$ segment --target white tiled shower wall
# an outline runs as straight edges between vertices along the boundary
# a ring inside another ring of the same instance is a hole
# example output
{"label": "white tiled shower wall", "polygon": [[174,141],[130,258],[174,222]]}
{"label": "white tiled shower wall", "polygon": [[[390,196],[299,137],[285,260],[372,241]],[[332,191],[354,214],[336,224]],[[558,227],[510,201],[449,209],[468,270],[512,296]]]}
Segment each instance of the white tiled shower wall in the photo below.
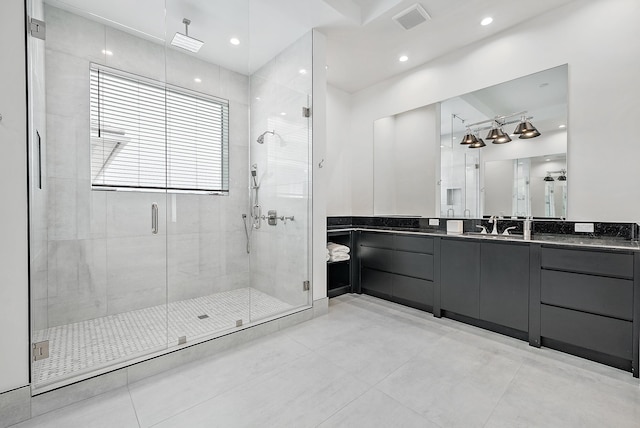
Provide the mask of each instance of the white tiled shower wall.
{"label": "white tiled shower wall", "polygon": [[[303,290],[303,281],[310,280],[309,255],[310,224],[309,220],[310,195],[311,120],[302,116],[302,107],[311,107],[312,79],[312,33],[309,32],[275,57],[251,76],[251,163],[257,165],[260,185],[260,203],[264,216],[270,210],[277,210],[277,216],[294,216],[295,220],[270,226],[264,221],[261,228],[253,231],[251,258],[252,287],[295,306],[309,304],[310,294]],[[275,131],[276,135],[266,134],[262,145],[253,143],[264,131]]]}
{"label": "white tiled shower wall", "polygon": [[[198,59],[54,7],[46,6],[47,37],[46,46],[46,193],[49,215],[46,248],[39,248],[38,254],[46,254],[46,268],[39,265],[32,287],[36,304],[46,311],[35,319],[34,330],[166,303],[166,299],[174,301],[247,286],[249,279],[249,264],[241,214],[247,211],[249,96],[248,77]],[[227,99],[230,103],[230,192],[227,196],[90,191],[89,132],[89,62],[101,64]],[[155,201],[160,207],[160,232],[152,236],[150,228],[151,205]],[[103,55],[103,50],[114,52],[111,56]],[[196,76],[202,79],[201,83],[193,82]]]}

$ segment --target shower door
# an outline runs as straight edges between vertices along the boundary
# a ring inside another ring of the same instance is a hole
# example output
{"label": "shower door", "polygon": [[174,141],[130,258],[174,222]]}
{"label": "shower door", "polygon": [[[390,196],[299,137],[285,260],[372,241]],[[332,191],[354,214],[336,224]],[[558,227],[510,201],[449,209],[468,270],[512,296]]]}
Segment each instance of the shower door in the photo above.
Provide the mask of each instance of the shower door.
{"label": "shower door", "polygon": [[[260,221],[260,228],[253,230],[251,241],[251,320],[263,319],[311,305],[310,275],[311,183],[311,132],[312,114],[308,114],[312,103],[312,36],[309,32],[251,75],[251,117],[250,164],[255,165],[260,192],[259,203],[262,213],[268,219]],[[256,141],[260,135],[264,137],[261,144]],[[268,221],[270,212],[274,218]]]}
{"label": "shower door", "polygon": [[[32,384],[35,392],[41,392],[118,367],[167,347],[166,214],[165,167],[161,158],[165,154],[164,49],[120,29],[126,27],[98,21],[92,11],[77,8],[82,2],[55,2],[55,6],[41,0],[29,0],[27,4],[29,16],[45,21],[47,28],[46,41],[29,36],[30,166],[30,222],[32,362]],[[149,21],[157,20],[159,36],[164,36],[164,4],[148,10]]]}

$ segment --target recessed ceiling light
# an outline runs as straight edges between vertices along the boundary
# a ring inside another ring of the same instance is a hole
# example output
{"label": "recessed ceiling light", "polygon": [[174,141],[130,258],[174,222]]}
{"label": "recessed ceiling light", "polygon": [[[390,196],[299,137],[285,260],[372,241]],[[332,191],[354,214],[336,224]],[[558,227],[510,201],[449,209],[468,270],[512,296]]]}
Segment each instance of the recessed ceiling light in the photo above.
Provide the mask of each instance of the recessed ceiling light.
{"label": "recessed ceiling light", "polygon": [[197,83],[201,83],[202,82],[201,78],[196,77],[195,79],[194,77],[194,81]]}
{"label": "recessed ceiling light", "polygon": [[259,101],[262,99],[259,97],[254,98],[258,101]]}
{"label": "recessed ceiling light", "polygon": [[303,68],[299,70],[299,73],[303,75],[306,75],[307,74],[307,70]]}
{"label": "recessed ceiling light", "polygon": [[329,68],[329,66],[327,65],[325,65],[325,70],[328,70]]}
{"label": "recessed ceiling light", "polygon": [[484,17],[486,18],[482,19],[481,24],[482,26],[486,26],[492,23],[493,22],[493,18],[491,17]]}
{"label": "recessed ceiling light", "polygon": [[108,56],[112,56],[113,54],[113,52],[109,50],[102,50],[102,53]]}
{"label": "recessed ceiling light", "polygon": [[552,160],[548,158],[546,159],[544,160],[548,162]]}
{"label": "recessed ceiling light", "polygon": [[231,44],[236,46],[240,44],[240,40],[238,38],[234,37],[233,36],[230,40],[230,42]]}
{"label": "recessed ceiling light", "polygon": [[563,124],[558,127],[561,129],[567,128],[566,127],[566,125]]}
{"label": "recessed ceiling light", "polygon": [[407,59],[409,59],[407,55],[403,55],[398,58],[398,60],[401,62],[405,62],[409,60]]}
{"label": "recessed ceiling light", "polygon": [[280,115],[285,116],[288,114],[285,112],[281,112]]}

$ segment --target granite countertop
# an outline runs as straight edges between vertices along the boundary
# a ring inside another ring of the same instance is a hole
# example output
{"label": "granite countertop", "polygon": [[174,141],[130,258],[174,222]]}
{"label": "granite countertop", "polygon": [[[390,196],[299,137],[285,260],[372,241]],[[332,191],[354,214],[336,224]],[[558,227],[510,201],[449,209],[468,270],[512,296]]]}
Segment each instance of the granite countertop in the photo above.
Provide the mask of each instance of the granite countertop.
{"label": "granite countertop", "polygon": [[594,237],[575,235],[545,234],[536,234],[532,235],[532,239],[528,241],[524,241],[522,235],[497,235],[473,233],[467,232],[463,234],[448,234],[444,231],[435,229],[433,230],[417,228],[410,228],[379,226],[346,226],[329,226],[326,232],[341,232],[359,230],[365,231],[394,232],[432,236],[445,236],[455,238],[472,239],[495,240],[510,242],[522,242],[573,246],[592,247],[611,249],[640,250],[640,245],[638,240],[632,240],[610,237]]}

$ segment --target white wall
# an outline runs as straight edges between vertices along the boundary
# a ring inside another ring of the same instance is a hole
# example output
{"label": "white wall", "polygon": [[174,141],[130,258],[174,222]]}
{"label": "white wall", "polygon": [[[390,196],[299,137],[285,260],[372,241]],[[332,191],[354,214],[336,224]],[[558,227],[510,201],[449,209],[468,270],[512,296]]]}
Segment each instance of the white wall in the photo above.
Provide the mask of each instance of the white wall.
{"label": "white wall", "polygon": [[3,202],[0,216],[0,393],[28,384],[29,379],[28,287],[27,220],[27,126],[25,52],[25,21],[24,2],[20,0],[3,0],[0,18],[0,51],[3,57],[0,72],[0,144],[2,151],[0,158],[0,193]]}
{"label": "white wall", "polygon": [[[563,64],[569,63],[569,133],[568,166],[572,179],[569,183],[569,218],[575,220],[640,221],[640,198],[628,198],[640,178],[640,146],[633,143],[628,127],[615,125],[633,123],[640,115],[640,104],[636,101],[640,89],[640,56],[635,54],[640,51],[637,23],[640,19],[640,3],[636,0],[584,0],[576,1],[482,41],[353,94],[351,102],[351,153],[355,154],[345,163],[351,165],[352,201],[339,214],[370,215],[373,211],[373,120],[412,109]],[[591,172],[594,164],[609,172],[606,179]],[[530,56],[521,60],[522,52],[532,52]]]}
{"label": "white wall", "polygon": [[345,214],[345,207],[351,206],[351,171],[353,166],[351,161],[353,157],[351,140],[350,136],[351,102],[350,94],[331,85],[327,85],[326,98],[326,156],[323,168],[326,179],[326,187],[331,190],[327,195],[326,211],[328,216]]}
{"label": "white wall", "polygon": [[374,122],[374,215],[432,216],[436,214],[436,173],[440,152],[437,105],[433,104],[392,116],[379,119]]}
{"label": "white wall", "polygon": [[312,102],[312,157],[311,161],[312,181],[312,217],[313,221],[312,228],[312,282],[313,300],[318,300],[327,297],[327,283],[326,254],[327,232],[326,220],[327,212],[327,200],[328,188],[327,183],[329,172],[326,167],[328,128],[327,108],[328,101],[326,67],[326,36],[313,29],[312,33],[313,43],[313,79]]}

